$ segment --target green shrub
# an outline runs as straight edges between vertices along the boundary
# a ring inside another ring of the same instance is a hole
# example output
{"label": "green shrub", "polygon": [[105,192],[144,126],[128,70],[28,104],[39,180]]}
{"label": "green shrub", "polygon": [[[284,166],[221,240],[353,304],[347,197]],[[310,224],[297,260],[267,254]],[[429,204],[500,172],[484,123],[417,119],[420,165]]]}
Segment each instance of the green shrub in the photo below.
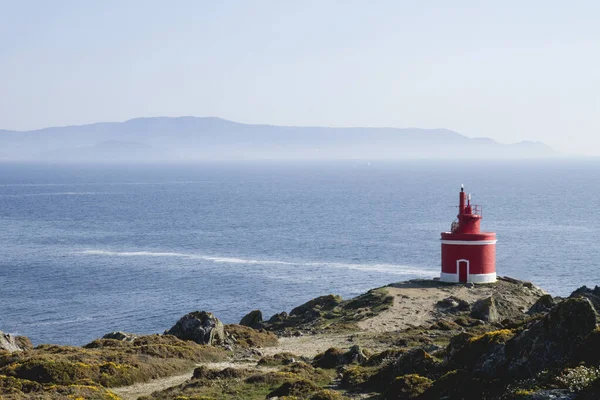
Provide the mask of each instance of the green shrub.
{"label": "green shrub", "polygon": [[425,377],[415,374],[410,374],[395,378],[386,393],[386,399],[408,400],[416,398],[421,395],[431,387],[433,381]]}
{"label": "green shrub", "polygon": [[263,347],[276,346],[278,342],[278,339],[276,335],[263,329],[257,330],[246,326],[233,324],[225,325],[225,332],[227,336],[233,339],[236,345],[244,348],[255,347]]}

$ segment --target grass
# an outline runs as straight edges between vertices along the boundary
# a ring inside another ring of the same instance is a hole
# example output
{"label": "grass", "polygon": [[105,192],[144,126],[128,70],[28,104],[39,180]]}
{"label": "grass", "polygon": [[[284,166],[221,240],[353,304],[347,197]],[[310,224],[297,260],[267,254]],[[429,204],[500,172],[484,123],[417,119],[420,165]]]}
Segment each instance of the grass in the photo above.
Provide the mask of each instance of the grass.
{"label": "grass", "polygon": [[278,343],[278,339],[276,335],[265,330],[256,330],[246,326],[234,324],[225,325],[225,332],[227,336],[233,339],[236,345],[243,348],[276,346]]}
{"label": "grass", "polygon": [[202,346],[190,341],[183,341],[169,335],[152,335],[139,337],[132,342],[126,342],[109,339],[97,340],[83,347],[43,345],[31,350],[0,355],[0,397],[10,396],[17,398],[35,393],[44,393],[49,398],[62,398],[66,395],[73,397],[104,399],[114,395],[104,388],[128,385],[157,378],[169,376],[191,369],[196,362],[222,361],[227,357],[227,353],[222,349],[209,346]]}
{"label": "grass", "polygon": [[266,396],[285,385],[291,385],[296,382],[310,382],[307,386],[311,386],[310,396],[318,394],[324,399],[340,399],[341,397],[324,391],[323,387],[331,383],[335,376],[335,371],[326,371],[302,362],[296,362],[281,368],[277,371],[252,373],[246,370],[228,368],[220,371],[203,368],[195,374],[195,378],[182,384],[151,395],[144,398],[146,400],[197,399],[201,398],[210,399],[253,400],[264,400]]}

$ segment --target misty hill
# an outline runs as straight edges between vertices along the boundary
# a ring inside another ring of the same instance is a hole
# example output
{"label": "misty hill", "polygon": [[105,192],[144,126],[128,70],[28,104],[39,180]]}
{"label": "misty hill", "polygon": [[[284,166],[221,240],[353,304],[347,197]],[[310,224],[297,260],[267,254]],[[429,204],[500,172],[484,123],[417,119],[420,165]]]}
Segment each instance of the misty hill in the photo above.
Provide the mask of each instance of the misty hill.
{"label": "misty hill", "polygon": [[0,131],[0,160],[105,161],[159,161],[278,159],[384,159],[471,158],[535,158],[557,156],[556,152],[544,144],[537,142],[523,142],[512,144],[501,144],[487,138],[469,138],[447,129],[429,129],[296,127],[244,124],[213,117],[157,117],[133,119],[123,122],[98,123],[78,126],[55,127],[29,131]]}

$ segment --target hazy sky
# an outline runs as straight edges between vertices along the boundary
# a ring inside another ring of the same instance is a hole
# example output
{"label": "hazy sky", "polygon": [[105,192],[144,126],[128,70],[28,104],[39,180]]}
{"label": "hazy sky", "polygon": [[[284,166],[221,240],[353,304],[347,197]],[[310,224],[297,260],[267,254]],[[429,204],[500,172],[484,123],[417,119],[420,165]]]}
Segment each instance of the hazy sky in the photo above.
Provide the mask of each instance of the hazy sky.
{"label": "hazy sky", "polygon": [[50,126],[124,120],[142,116],[217,116],[241,122],[294,125],[421,127],[426,128],[445,127],[472,137],[485,136],[503,142],[538,139],[564,152],[600,155],[600,2],[596,1],[306,1],[146,1],[55,1],[0,0],[0,128],[24,130]]}

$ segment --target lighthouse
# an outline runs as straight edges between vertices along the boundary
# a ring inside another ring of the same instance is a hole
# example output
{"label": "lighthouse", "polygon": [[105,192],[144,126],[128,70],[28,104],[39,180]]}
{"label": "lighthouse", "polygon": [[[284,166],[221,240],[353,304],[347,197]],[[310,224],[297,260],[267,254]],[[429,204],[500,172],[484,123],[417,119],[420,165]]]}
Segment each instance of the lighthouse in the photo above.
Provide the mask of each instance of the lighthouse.
{"label": "lighthouse", "polygon": [[496,234],[492,232],[480,232],[480,226],[482,215],[482,208],[478,205],[471,205],[471,196],[464,191],[462,186],[459,194],[458,219],[452,223],[451,232],[441,232],[441,273],[440,280],[444,282],[460,283],[490,283],[496,281],[495,254]]}

